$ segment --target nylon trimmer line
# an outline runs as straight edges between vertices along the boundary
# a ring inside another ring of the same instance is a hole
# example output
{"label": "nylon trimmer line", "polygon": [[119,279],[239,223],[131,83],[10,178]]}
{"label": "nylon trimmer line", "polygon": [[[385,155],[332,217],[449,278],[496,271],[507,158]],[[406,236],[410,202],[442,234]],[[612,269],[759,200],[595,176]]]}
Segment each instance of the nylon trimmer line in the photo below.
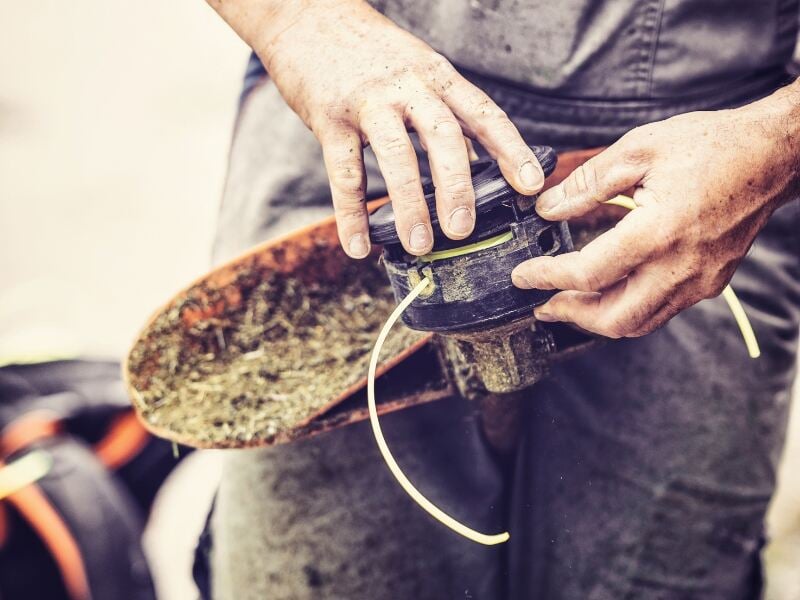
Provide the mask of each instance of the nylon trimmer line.
{"label": "nylon trimmer line", "polygon": [[[381,330],[373,349],[369,366],[367,386],[369,416],[374,436],[380,452],[390,471],[407,494],[424,510],[439,522],[465,538],[484,545],[496,545],[510,540],[510,533],[487,534],[481,533],[456,520],[431,502],[415,487],[401,469],[391,453],[383,435],[378,416],[375,395],[375,382],[377,366],[381,350],[388,334],[392,327],[406,309],[432,281],[425,276],[398,305],[389,317]],[[750,357],[755,359],[760,356],[759,346],[751,324],[741,304],[729,284],[721,294],[729,306],[744,339]],[[618,196],[606,202],[632,210],[637,207],[632,199],[626,196]]]}

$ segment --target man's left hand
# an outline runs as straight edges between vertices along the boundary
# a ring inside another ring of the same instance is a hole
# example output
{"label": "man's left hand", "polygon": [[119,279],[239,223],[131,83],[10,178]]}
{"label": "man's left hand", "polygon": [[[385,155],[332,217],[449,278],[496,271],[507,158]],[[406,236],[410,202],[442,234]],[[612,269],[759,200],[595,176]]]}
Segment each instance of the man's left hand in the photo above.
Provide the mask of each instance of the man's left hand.
{"label": "man's left hand", "polygon": [[563,290],[534,311],[540,321],[569,321],[584,329],[612,338],[641,336],[656,329],[685,308],[721,292],[772,212],[797,192],[800,155],[800,89],[797,82],[763,100],[735,110],[689,113],[634,129],[610,147],[578,168],[564,182],[542,194],[537,203],[537,212],[547,220],[564,220],[585,214],[618,194],[631,193],[637,207],[614,227],[577,252],[528,260],[515,268],[511,276],[516,287]]}

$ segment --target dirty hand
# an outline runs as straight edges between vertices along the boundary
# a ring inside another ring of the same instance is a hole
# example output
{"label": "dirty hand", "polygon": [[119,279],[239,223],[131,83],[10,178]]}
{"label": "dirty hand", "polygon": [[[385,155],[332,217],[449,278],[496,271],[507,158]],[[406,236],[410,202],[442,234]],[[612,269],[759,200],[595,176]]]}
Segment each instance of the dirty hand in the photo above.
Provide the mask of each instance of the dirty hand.
{"label": "dirty hand", "polygon": [[428,153],[436,195],[437,216],[447,237],[462,240],[472,232],[475,219],[474,199],[465,135],[478,140],[499,163],[502,172],[516,190],[524,194],[537,193],[545,180],[540,165],[510,120],[487,95],[463,78],[444,57],[360,0],[295,2],[256,0],[208,0],[257,53],[285,99],[321,141],[342,246],[351,257],[362,258],[370,253],[362,148],[369,143],[376,156],[396,213],[397,230],[404,248],[413,255],[425,255],[433,246],[431,223],[421,186],[417,160],[407,130],[414,129]]}
{"label": "dirty hand", "polygon": [[612,338],[641,336],[656,329],[686,307],[720,294],[770,214],[799,191],[797,166],[800,155],[800,89],[797,82],[763,100],[736,110],[690,113],[634,129],[610,147],[574,171],[564,182],[542,194],[535,208],[544,219],[560,221],[585,214],[616,195],[631,193],[637,206],[614,227],[576,253],[530,259],[515,268],[511,277],[517,287],[562,290],[534,312],[540,321],[570,321],[584,329]]}

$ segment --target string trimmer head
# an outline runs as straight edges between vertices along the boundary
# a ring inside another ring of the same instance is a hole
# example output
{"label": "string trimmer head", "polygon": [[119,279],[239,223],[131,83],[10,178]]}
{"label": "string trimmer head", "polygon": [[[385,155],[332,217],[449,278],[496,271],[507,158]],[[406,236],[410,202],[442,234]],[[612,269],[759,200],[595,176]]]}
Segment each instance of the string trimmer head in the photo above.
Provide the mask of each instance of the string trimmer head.
{"label": "string trimmer head", "polygon": [[[552,327],[536,327],[532,310],[553,295],[554,291],[518,289],[512,283],[510,274],[514,267],[529,258],[570,252],[573,248],[567,224],[543,220],[535,211],[536,196],[522,196],[507,183],[495,161],[482,161],[472,165],[472,184],[475,191],[476,228],[467,239],[455,241],[446,237],[436,218],[434,187],[429,183],[424,189],[434,231],[434,245],[431,253],[420,258],[406,253],[396,232],[393,208],[387,203],[370,218],[370,231],[373,242],[384,245],[383,260],[396,300],[400,301],[425,277],[430,282],[419,296],[403,313],[403,322],[412,329],[435,332],[442,335],[441,343],[447,364],[453,367],[454,379],[463,395],[470,397],[483,393],[507,393],[530,387],[545,375],[549,358],[558,349]],[[532,148],[547,177],[555,170],[557,158],[553,148],[537,146]]]}
{"label": "string trimmer head", "polygon": [[[467,239],[455,241],[445,237],[436,216],[434,185],[429,182],[424,189],[434,232],[434,250],[426,256],[417,257],[407,254],[400,243],[396,229],[393,207],[387,203],[370,217],[370,236],[373,242],[384,246],[383,258],[390,282],[398,302],[424,277],[428,277],[432,283],[404,313],[403,322],[412,329],[445,333],[486,330],[502,326],[531,315],[533,307],[544,302],[552,295],[552,291],[518,289],[512,285],[510,274],[513,268],[527,259],[544,255],[553,255],[573,250],[567,223],[553,223],[540,218],[534,208],[536,197],[519,195],[507,182],[494,161],[482,161],[472,165],[472,182],[475,192],[476,227]],[[533,149],[547,177],[554,171],[557,159],[553,148],[538,146]]]}
{"label": "string trimmer head", "polygon": [[[532,320],[531,307],[543,301],[549,293],[515,290],[510,281],[511,266],[529,256],[566,251],[570,241],[563,226],[542,221],[532,209],[535,199],[519,197],[503,182],[492,164],[475,167],[478,196],[478,229],[471,239],[453,244],[438,233],[434,252],[459,252],[472,243],[482,244],[507,231],[513,237],[470,253],[438,255],[434,261],[404,256],[392,233],[394,226],[384,228],[386,247],[383,258],[390,280],[379,263],[380,247],[365,261],[352,261],[340,248],[333,217],[276,240],[269,241],[214,269],[183,289],[153,315],[132,347],[124,371],[130,394],[142,422],[156,434],[184,444],[201,447],[244,447],[287,443],[367,418],[365,385],[369,355],[381,327],[414,278],[430,274],[434,283],[431,294],[416,301],[406,319],[412,330],[396,326],[385,344],[376,384],[379,413],[386,413],[459,394],[472,398],[490,391],[519,389],[544,376],[547,365],[581,350],[587,339],[566,326],[544,326]],[[590,151],[562,155],[548,185],[558,181],[594,153]],[[572,231],[583,242],[601,229],[597,223]],[[552,153],[538,150],[546,173],[555,165]],[[388,211],[374,215],[374,227],[391,222]],[[499,413],[511,415],[504,404]],[[384,200],[369,205],[374,211]]]}

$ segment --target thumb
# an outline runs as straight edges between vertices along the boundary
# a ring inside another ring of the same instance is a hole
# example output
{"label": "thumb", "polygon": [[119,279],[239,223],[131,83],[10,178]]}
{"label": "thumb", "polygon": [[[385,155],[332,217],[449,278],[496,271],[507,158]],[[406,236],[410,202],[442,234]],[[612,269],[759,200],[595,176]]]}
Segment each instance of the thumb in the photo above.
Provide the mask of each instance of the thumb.
{"label": "thumb", "polygon": [[593,210],[602,203],[638,184],[643,178],[647,170],[649,161],[649,153],[631,150],[629,142],[624,138],[575,169],[568,177],[559,184],[542,193],[536,205],[537,212],[544,218],[550,220],[564,220],[580,216]]}

